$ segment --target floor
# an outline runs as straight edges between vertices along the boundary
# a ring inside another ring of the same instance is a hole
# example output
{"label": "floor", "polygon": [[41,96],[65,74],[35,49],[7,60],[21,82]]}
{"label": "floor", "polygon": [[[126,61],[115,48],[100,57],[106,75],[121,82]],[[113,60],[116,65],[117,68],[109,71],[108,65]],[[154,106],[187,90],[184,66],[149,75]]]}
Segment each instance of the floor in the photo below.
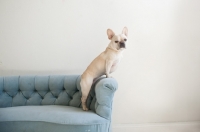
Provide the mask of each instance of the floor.
{"label": "floor", "polygon": [[178,122],[162,123],[158,123],[142,124],[113,124],[112,127],[112,132],[200,132],[200,121],[196,121],[192,122]]}

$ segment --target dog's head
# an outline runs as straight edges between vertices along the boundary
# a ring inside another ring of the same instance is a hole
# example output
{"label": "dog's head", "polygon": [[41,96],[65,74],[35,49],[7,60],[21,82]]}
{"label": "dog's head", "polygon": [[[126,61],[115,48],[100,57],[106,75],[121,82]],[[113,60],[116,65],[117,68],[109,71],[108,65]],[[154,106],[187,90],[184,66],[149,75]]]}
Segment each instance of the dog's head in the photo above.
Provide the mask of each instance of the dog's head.
{"label": "dog's head", "polygon": [[128,38],[128,31],[127,27],[124,27],[121,34],[117,35],[115,35],[115,34],[111,29],[107,29],[107,31],[108,39],[109,39],[111,40],[110,45],[111,47],[117,50],[123,49],[126,48],[126,44],[128,40],[127,36]]}

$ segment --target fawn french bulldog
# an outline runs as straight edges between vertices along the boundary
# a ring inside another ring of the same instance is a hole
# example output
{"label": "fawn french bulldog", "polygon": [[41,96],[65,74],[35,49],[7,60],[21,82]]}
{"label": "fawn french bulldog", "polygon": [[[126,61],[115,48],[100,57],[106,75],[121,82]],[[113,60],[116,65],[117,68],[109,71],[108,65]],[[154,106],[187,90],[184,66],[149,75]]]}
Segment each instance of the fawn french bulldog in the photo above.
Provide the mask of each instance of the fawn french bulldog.
{"label": "fawn french bulldog", "polygon": [[121,34],[117,35],[110,29],[107,29],[107,32],[108,38],[110,41],[109,45],[107,47],[104,52],[103,52],[93,60],[81,76],[81,80],[80,84],[82,93],[82,99],[81,97],[82,106],[83,110],[87,111],[88,109],[86,105],[86,101],[92,85],[94,79],[103,75],[106,75],[107,79],[111,77],[110,73],[114,72],[116,69],[122,57],[122,54],[124,50],[126,47],[127,39],[128,35],[128,31],[127,27],[124,27]]}

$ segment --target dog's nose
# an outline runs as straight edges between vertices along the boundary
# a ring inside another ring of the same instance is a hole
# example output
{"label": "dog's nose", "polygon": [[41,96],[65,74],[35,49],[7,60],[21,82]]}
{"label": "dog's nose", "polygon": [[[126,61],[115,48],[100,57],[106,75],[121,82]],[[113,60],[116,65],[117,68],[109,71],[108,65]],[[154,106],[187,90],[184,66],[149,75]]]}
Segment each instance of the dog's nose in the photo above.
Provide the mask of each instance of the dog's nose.
{"label": "dog's nose", "polygon": [[124,42],[120,42],[120,48],[126,48],[126,46]]}

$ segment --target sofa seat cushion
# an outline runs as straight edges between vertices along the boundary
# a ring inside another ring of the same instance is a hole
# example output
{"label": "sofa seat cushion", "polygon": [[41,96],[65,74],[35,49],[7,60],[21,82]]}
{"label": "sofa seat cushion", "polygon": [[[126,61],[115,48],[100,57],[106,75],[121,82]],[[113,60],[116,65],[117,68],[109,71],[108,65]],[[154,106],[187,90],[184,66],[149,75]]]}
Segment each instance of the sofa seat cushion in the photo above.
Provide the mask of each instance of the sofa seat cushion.
{"label": "sofa seat cushion", "polygon": [[22,106],[14,107],[0,108],[0,132],[105,132],[109,131],[110,127],[110,121],[103,118],[99,116],[95,113],[92,111],[84,111],[80,108],[73,107],[69,106],[49,105],[45,106]]}
{"label": "sofa seat cushion", "polygon": [[22,106],[14,107],[0,108],[0,122],[5,122],[14,121],[18,122],[23,121],[45,122],[60,124],[79,125],[83,125],[100,124],[109,123],[109,121],[99,116],[95,113],[92,111],[84,111],[80,108],[73,107],[69,106],[49,105],[45,106]]}

